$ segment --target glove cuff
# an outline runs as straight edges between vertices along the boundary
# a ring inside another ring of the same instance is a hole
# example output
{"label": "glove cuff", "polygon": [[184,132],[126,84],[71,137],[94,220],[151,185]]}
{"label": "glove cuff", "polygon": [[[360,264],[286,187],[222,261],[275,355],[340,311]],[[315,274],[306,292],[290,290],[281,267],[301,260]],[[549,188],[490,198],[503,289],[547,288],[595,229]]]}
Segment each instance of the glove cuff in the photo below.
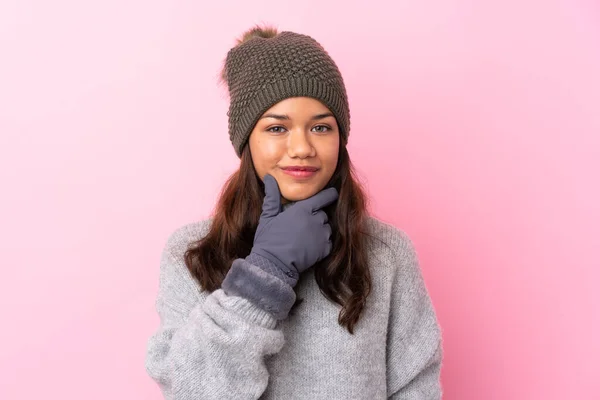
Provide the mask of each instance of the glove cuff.
{"label": "glove cuff", "polygon": [[226,294],[245,298],[266,311],[271,313],[276,319],[281,320],[286,319],[296,299],[296,294],[291,286],[269,273],[245,260],[246,259],[235,259],[223,282],[221,287]]}

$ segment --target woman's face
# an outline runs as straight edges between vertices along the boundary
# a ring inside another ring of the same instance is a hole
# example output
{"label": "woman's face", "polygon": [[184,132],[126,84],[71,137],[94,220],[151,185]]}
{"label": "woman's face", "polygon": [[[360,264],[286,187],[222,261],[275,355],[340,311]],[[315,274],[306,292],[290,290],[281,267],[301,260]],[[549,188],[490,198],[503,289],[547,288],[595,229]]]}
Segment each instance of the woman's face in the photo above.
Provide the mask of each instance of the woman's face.
{"label": "woman's face", "polygon": [[[328,108],[318,100],[307,97],[293,97],[285,99],[274,105],[263,114],[250,134],[249,143],[253,163],[258,175],[263,179],[266,174],[270,174],[277,180],[282,196],[282,204],[293,202],[309,198],[323,189],[335,172],[339,151],[339,129],[335,118]],[[298,176],[284,169],[296,166],[313,168],[317,171],[307,176]]]}

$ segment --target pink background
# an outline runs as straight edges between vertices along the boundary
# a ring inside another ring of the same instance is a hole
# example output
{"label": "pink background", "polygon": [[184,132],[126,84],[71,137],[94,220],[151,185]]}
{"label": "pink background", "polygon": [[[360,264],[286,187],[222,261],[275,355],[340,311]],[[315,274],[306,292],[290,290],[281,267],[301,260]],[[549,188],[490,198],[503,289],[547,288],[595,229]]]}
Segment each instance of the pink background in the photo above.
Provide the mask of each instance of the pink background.
{"label": "pink background", "polygon": [[417,247],[423,272],[443,328],[446,354],[442,374],[445,399],[599,399],[600,275],[600,6],[591,1],[370,1],[366,2],[320,1],[185,2],[179,1],[8,1],[0,4],[0,180],[2,184],[0,242],[2,277],[0,285],[1,344],[0,399],[161,399],[157,386],[146,375],[144,364],[146,340],[159,323],[154,309],[160,253],[168,235],[178,226],[207,216],[226,177],[236,168],[237,159],[227,137],[225,90],[215,84],[221,63],[235,38],[254,23],[266,22],[314,36],[330,51],[343,73],[349,91],[353,127],[348,149],[371,195],[373,214],[407,231]]}

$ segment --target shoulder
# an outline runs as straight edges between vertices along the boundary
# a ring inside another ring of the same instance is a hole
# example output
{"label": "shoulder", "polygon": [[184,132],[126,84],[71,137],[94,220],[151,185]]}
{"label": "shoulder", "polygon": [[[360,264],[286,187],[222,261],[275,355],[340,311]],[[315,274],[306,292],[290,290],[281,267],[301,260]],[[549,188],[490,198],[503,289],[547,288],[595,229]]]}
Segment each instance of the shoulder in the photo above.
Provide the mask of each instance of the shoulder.
{"label": "shoulder", "polygon": [[[439,331],[439,326],[428,287],[425,281],[418,255],[413,242],[406,232],[390,224],[370,216],[368,223],[369,229],[374,238],[369,246],[371,253],[371,258],[374,262],[371,266],[374,274],[387,283],[390,290],[387,294],[394,307],[389,315],[403,315],[405,319],[406,315],[430,315],[429,323]],[[403,322],[396,322],[401,325],[406,323],[406,318]],[[397,311],[396,307],[401,307]]]}
{"label": "shoulder", "polygon": [[387,261],[398,266],[414,263],[417,257],[416,250],[413,242],[407,233],[403,230],[374,216],[369,216],[366,221],[367,232],[369,237],[368,242],[368,250],[379,259],[383,261]]}
{"label": "shoulder", "polygon": [[369,236],[368,244],[369,260],[370,267],[375,277],[389,283],[394,291],[403,292],[424,292],[426,287],[419,257],[413,241],[405,231],[375,217],[369,217],[367,224]]}
{"label": "shoulder", "polygon": [[164,291],[170,294],[173,290],[179,292],[179,296],[184,297],[189,294],[189,299],[196,299],[202,292],[202,291],[186,266],[184,255],[186,251],[192,243],[198,241],[207,234],[213,219],[207,219],[205,220],[188,223],[177,227],[170,232],[162,251],[160,265],[159,281],[160,293]]}
{"label": "shoulder", "polygon": [[204,220],[187,223],[176,228],[170,232],[163,250],[163,255],[168,255],[178,260],[181,260],[185,252],[190,244],[203,238],[208,232],[212,222],[212,217]]}

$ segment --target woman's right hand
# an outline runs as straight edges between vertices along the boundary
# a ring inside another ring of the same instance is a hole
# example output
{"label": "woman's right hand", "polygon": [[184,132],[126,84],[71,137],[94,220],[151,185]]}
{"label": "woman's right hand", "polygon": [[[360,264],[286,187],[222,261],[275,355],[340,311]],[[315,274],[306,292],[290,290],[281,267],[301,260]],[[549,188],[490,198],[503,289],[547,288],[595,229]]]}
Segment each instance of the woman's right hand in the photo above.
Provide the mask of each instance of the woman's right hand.
{"label": "woman's right hand", "polygon": [[281,196],[277,182],[273,176],[268,174],[264,177],[265,193],[261,215],[254,239],[253,247],[250,254],[246,260],[254,264],[260,264],[262,268],[276,267],[296,283],[302,272],[330,254],[332,248],[331,231],[327,215],[322,209],[338,200],[338,191],[334,188],[328,188],[307,199],[299,201],[282,212]]}

